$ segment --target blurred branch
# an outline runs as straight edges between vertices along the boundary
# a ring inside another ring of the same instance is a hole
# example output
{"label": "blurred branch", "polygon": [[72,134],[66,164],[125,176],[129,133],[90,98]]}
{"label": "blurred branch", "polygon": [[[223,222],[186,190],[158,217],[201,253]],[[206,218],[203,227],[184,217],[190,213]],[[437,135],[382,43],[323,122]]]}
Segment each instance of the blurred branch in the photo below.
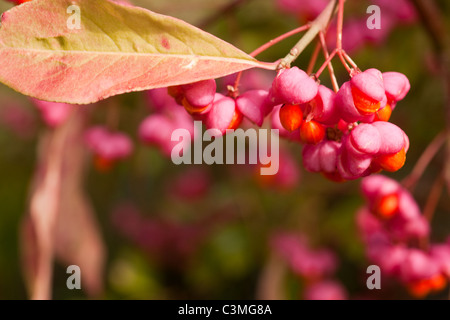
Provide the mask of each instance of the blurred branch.
{"label": "blurred branch", "polygon": [[278,256],[274,253],[270,253],[264,267],[259,276],[256,294],[256,299],[261,300],[281,300],[286,298],[283,292],[283,282],[285,275],[286,271],[285,267]]}
{"label": "blurred branch", "polygon": [[431,143],[429,144],[416,163],[415,166],[411,172],[403,181],[403,186],[411,191],[412,191],[430,163],[436,154],[440,149],[445,142],[447,138],[447,132],[443,131],[435,137]]}
{"label": "blurred branch", "polygon": [[[444,17],[443,17],[440,9],[437,5],[435,0],[412,0],[412,2],[415,6],[429,37],[431,41],[440,67],[445,97],[444,107],[446,120],[446,127],[447,135],[450,136],[450,43],[447,34]],[[444,178],[447,186],[447,190],[450,195],[450,139],[447,140],[446,159],[444,166]]]}
{"label": "blurred branch", "polygon": [[430,192],[425,206],[423,212],[424,217],[425,217],[430,223],[432,219],[441,196],[443,184],[444,183],[442,175],[439,175],[435,180],[433,184]]}

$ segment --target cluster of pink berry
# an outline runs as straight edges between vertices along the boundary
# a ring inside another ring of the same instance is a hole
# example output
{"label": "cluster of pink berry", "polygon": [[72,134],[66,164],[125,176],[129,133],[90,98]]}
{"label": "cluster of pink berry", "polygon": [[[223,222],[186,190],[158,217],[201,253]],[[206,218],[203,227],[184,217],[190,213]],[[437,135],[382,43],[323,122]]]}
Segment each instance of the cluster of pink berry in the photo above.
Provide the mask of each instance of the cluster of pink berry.
{"label": "cluster of pink berry", "polygon": [[[318,83],[298,67],[279,70],[269,90],[250,90],[234,98],[216,92],[216,83],[213,79],[168,88],[168,92],[194,119],[203,121],[208,129],[216,129],[219,135],[225,134],[227,129],[236,129],[241,123],[244,117],[259,126],[263,124],[264,118],[272,111],[272,128],[280,130],[280,135],[306,144],[303,153],[303,164],[309,171],[322,173],[327,177],[336,181],[351,180],[382,170],[394,172],[403,166],[409,146],[408,137],[401,129],[388,121],[398,101],[402,100],[410,89],[409,82],[405,75],[395,72],[382,73],[374,68],[352,74],[351,80],[344,83],[337,93]],[[172,116],[162,115],[151,115],[141,126],[140,135],[145,141],[159,145],[169,154],[171,150],[169,140],[170,133],[179,123],[180,111],[169,101],[165,98],[162,110],[171,110]]]}
{"label": "cluster of pink berry", "polygon": [[357,224],[367,249],[369,258],[380,266],[382,274],[393,277],[401,281],[415,297],[422,297],[432,292],[439,291],[446,287],[450,274],[450,241],[442,244],[434,244],[425,246],[421,245],[429,236],[430,228],[428,221],[423,217],[418,206],[409,192],[395,181],[381,175],[373,175],[362,180],[362,191],[367,202],[367,206],[358,211],[357,218]]}
{"label": "cluster of pink berry", "polygon": [[180,86],[168,87],[169,94],[192,115],[195,120],[200,120],[204,122],[207,129],[216,129],[218,134],[225,134],[227,129],[235,129],[239,127],[242,121],[244,116],[249,120],[259,126],[261,126],[265,117],[269,114],[273,107],[267,98],[269,93],[265,90],[250,90],[239,96],[235,99],[216,92],[216,82],[211,79]]}
{"label": "cluster of pink berry", "polygon": [[337,267],[337,260],[335,256],[331,251],[324,249],[319,249],[313,250],[309,247],[305,237],[296,235],[283,233],[277,235],[272,238],[272,246],[276,251],[288,264],[293,273],[301,277],[305,282],[304,298],[308,300],[343,300],[347,298],[347,294],[344,288],[336,281],[330,279]]}
{"label": "cluster of pink berry", "polygon": [[405,97],[410,87],[408,79],[402,74],[394,72],[382,73],[374,68],[356,74],[340,88],[336,94],[331,90],[313,80],[303,71],[295,67],[283,70],[276,77],[269,95],[271,101],[282,106],[275,108],[272,126],[280,130],[281,135],[296,140],[300,140],[307,145],[303,148],[303,163],[306,169],[312,172],[321,172],[329,179],[337,181],[350,180],[369,175],[382,169],[393,172],[401,168],[404,164],[409,146],[409,139],[402,130],[388,121],[396,103]]}

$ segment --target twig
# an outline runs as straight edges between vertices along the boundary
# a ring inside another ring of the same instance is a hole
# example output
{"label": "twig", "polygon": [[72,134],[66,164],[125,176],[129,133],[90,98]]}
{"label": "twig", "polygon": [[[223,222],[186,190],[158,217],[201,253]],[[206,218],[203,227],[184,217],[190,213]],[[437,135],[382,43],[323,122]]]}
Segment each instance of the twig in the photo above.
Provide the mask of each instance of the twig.
{"label": "twig", "polygon": [[307,24],[292,30],[284,34],[279,36],[276,38],[271,40],[258,48],[249,54],[250,56],[255,57],[272,46],[287,38],[291,36],[309,29],[311,25]]}
{"label": "twig", "polygon": [[320,40],[316,45],[313,52],[308,65],[306,72],[309,76],[313,71],[319,54],[320,53],[321,45]]}
{"label": "twig", "polygon": [[402,182],[403,186],[411,191],[413,190],[418,181],[421,177],[431,161],[442,146],[445,142],[447,138],[447,133],[444,131],[437,135],[434,139],[428,146],[422,154],[409,175]]}
{"label": "twig", "polygon": [[439,175],[435,180],[430,191],[426,204],[424,208],[423,213],[424,217],[429,221],[431,221],[433,217],[435,210],[439,200],[442,193],[442,189],[444,182],[443,176]]}
{"label": "twig", "polygon": [[[424,218],[429,222],[431,222],[437,207],[440,198],[442,193],[442,189],[444,182],[443,175],[439,174],[435,180],[432,186],[428,196],[427,201],[424,208],[423,213]],[[430,241],[429,236],[421,238],[418,245],[424,250],[428,250]]]}
{"label": "twig", "polygon": [[303,51],[314,39],[320,31],[325,30],[329,22],[332,17],[337,0],[331,0],[327,6],[317,18],[310,24],[310,28],[304,35],[290,51],[279,63],[278,68],[279,69],[290,67],[291,63],[296,60]]}
{"label": "twig", "polygon": [[[338,92],[339,88],[339,87],[334,71],[331,61],[330,60],[327,66],[329,66],[328,67],[330,78],[335,92]],[[320,41],[324,56],[326,60],[329,58],[329,54],[326,43],[325,39],[324,34],[325,33],[321,32],[319,34]]]}
{"label": "twig", "polygon": [[338,50],[336,49],[332,51],[332,52],[315,74],[315,77],[318,78],[334,57],[336,54]]}
{"label": "twig", "polygon": [[338,15],[337,30],[337,34],[336,45],[337,49],[342,50],[342,38],[343,22],[344,8],[344,4],[345,0],[339,0],[338,9]]}
{"label": "twig", "polygon": [[[269,48],[287,38],[291,36],[309,29],[310,25],[308,24],[303,26],[302,26],[292,30],[277,37],[264,44],[249,54],[250,56],[255,57]],[[237,74],[237,76],[234,85],[228,89],[233,97],[237,97],[239,94],[238,88],[242,75],[242,71]]]}

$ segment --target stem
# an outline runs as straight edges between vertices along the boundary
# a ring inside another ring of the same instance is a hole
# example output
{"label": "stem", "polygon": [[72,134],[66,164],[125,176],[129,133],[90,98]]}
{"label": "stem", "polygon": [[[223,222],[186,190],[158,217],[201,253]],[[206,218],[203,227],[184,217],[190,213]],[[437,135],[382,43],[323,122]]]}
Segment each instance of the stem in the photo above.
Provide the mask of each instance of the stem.
{"label": "stem", "polygon": [[358,69],[358,66],[357,65],[351,58],[343,49],[342,52],[342,53],[344,57],[350,64],[354,69]]}
{"label": "stem", "polygon": [[[435,180],[432,186],[429,194],[423,211],[423,215],[425,219],[429,222],[431,222],[433,218],[437,206],[442,193],[442,188],[444,183],[444,179],[443,175],[439,174]],[[428,250],[430,241],[429,237],[425,237],[419,240],[419,245],[422,250]]]}
{"label": "stem", "polygon": [[313,72],[318,56],[319,53],[321,48],[321,44],[322,43],[318,42],[315,47],[309,63],[307,68],[306,73],[309,75]]}
{"label": "stem", "polygon": [[322,12],[310,25],[310,29],[305,34],[290,51],[280,62],[278,66],[278,69],[286,68],[290,67],[291,63],[296,60],[303,51],[314,39],[320,31],[325,30],[333,14],[334,8],[338,0],[331,0],[327,6]]}
{"label": "stem", "polygon": [[[300,27],[292,30],[277,37],[264,44],[249,54],[250,56],[255,57],[261,53],[268,49],[274,45],[291,36],[299,33],[309,29],[311,25],[307,24],[305,25]],[[233,87],[229,89],[230,93],[235,97],[239,95],[238,91],[238,87],[242,76],[242,71],[238,73]]]}
{"label": "stem", "polygon": [[430,222],[432,219],[442,193],[442,189],[444,182],[443,176],[440,174],[435,180],[430,191],[426,204],[424,208],[423,213],[424,217]]}
{"label": "stem", "polygon": [[320,77],[320,76],[324,69],[325,69],[336,54],[337,53],[337,49],[335,49],[329,56],[322,65],[319,69],[315,74],[316,79],[317,78]]}
{"label": "stem", "polygon": [[[331,81],[335,92],[338,92],[339,88],[332,64],[330,59],[329,64],[327,64]],[[320,32],[319,34],[320,42],[323,52],[326,61],[327,60],[328,60],[330,56],[329,54],[323,32]]]}
{"label": "stem", "polygon": [[345,59],[343,54],[343,50],[338,48],[336,49],[339,57],[342,63],[342,64],[345,68],[350,75],[352,72],[352,70],[347,63]]}
{"label": "stem", "polygon": [[311,25],[307,24],[305,25],[300,27],[292,30],[286,33],[281,35],[276,38],[271,40],[258,48],[249,54],[250,56],[255,57],[272,46],[291,36],[309,29]]}
{"label": "stem", "polygon": [[344,8],[344,4],[345,0],[339,0],[338,9],[338,13],[337,32],[337,36],[336,45],[337,49],[342,50],[342,36],[343,24]]}
{"label": "stem", "polygon": [[427,147],[417,162],[415,166],[409,175],[402,182],[403,186],[411,191],[413,190],[418,181],[421,177],[431,161],[447,139],[447,132],[443,131],[435,137],[433,141]]}

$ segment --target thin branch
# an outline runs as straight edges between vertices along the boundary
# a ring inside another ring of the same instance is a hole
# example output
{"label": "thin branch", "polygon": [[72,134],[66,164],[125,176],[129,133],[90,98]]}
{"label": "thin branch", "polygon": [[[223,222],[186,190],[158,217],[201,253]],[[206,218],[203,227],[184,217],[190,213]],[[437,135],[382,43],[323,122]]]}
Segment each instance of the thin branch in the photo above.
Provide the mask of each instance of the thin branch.
{"label": "thin branch", "polygon": [[292,30],[284,34],[279,36],[276,38],[271,40],[258,48],[249,54],[250,56],[255,57],[261,53],[274,45],[291,36],[309,29],[311,25],[307,24]]}
{"label": "thin branch", "polygon": [[448,137],[445,131],[437,135],[434,139],[428,146],[422,154],[409,175],[404,179],[402,183],[404,187],[412,191],[419,180],[425,171],[431,161],[439,150],[443,145]]}
{"label": "thin branch", "polygon": [[[255,57],[269,48],[287,38],[291,36],[309,29],[310,25],[308,24],[303,26],[302,26],[292,30],[277,37],[277,38],[273,39],[259,47],[249,54],[250,56]],[[242,71],[238,73],[233,87],[230,86],[229,90],[233,97],[237,97],[239,95],[238,88],[242,75]]]}
{"label": "thin branch", "polygon": [[315,74],[315,77],[318,78],[334,57],[336,54],[338,50],[336,49],[332,51],[332,52]]}
{"label": "thin branch", "polygon": [[444,182],[443,176],[439,175],[435,180],[430,191],[426,204],[424,208],[423,213],[424,217],[430,222],[432,219],[442,193],[442,189]]}
{"label": "thin branch", "polygon": [[344,4],[345,0],[339,0],[338,9],[338,14],[337,31],[336,35],[337,37],[336,42],[336,46],[340,51],[342,48],[342,36],[343,24],[344,8]]}
{"label": "thin branch", "polygon": [[313,71],[319,54],[320,53],[321,45],[320,40],[316,45],[313,52],[308,65],[306,72],[309,76]]}
{"label": "thin branch", "polygon": [[[444,183],[444,179],[443,175],[439,174],[435,180],[432,186],[428,196],[427,201],[424,208],[423,213],[424,218],[429,222],[431,222],[442,194],[442,188]],[[424,237],[419,240],[419,246],[424,250],[428,250],[430,241],[429,235],[428,237]]]}
{"label": "thin branch", "polygon": [[305,34],[290,51],[279,63],[278,68],[279,69],[290,67],[291,63],[296,60],[303,51],[314,39],[320,31],[325,30],[327,26],[333,15],[334,9],[338,0],[331,0],[327,6],[322,12],[310,25],[310,29]]}
{"label": "thin branch", "polygon": [[347,63],[344,56],[343,51],[343,50],[338,48],[337,51],[339,57],[342,63],[342,64],[350,75],[352,74],[352,70],[348,64]]}
{"label": "thin branch", "polygon": [[358,69],[358,66],[357,65],[351,58],[343,49],[342,52],[342,53],[344,57],[350,64],[354,69]]}
{"label": "thin branch", "polygon": [[[339,86],[335,75],[333,66],[331,60],[330,60],[327,66],[328,66],[329,73],[333,88],[335,92],[338,92],[339,88]],[[325,59],[328,60],[329,56],[330,56],[328,51],[325,39],[324,34],[323,32],[320,32],[319,35],[321,45]]]}

